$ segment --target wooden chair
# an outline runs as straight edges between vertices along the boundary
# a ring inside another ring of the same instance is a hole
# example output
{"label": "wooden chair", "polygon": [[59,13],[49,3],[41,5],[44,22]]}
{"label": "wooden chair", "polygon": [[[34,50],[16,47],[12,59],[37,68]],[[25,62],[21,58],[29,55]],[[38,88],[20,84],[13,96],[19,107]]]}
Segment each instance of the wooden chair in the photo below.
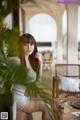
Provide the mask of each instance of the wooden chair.
{"label": "wooden chair", "polygon": [[62,93],[64,93],[69,96],[70,95],[71,96],[72,95],[73,96],[78,95],[79,97],[80,93],[80,89],[79,91],[80,87],[80,82],[79,84],[78,88],[79,87],[77,91],[73,90],[73,88],[70,92],[69,88],[64,90],[65,89],[61,89],[60,86],[61,81],[60,77],[66,78],[63,80],[66,80],[69,84],[69,79],[71,81],[72,80],[76,80],[76,84],[79,80],[80,78],[80,64],[56,64],[55,67],[55,76],[53,76],[53,88],[52,92],[53,98],[58,97],[60,97],[58,96]]}
{"label": "wooden chair", "polygon": [[53,58],[52,52],[50,51],[44,51],[42,54],[43,62],[43,66],[44,70],[49,70],[47,69],[51,70],[51,66]]}

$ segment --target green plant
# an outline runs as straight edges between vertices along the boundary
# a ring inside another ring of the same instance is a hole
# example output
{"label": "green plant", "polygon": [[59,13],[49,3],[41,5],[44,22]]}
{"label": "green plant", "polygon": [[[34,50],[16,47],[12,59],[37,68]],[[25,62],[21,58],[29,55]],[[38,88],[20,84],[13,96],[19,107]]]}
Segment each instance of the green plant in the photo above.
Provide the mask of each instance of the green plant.
{"label": "green plant", "polygon": [[[48,109],[50,117],[50,120],[59,120],[59,115],[58,117],[57,110],[56,111],[55,106],[52,100],[52,97],[47,93],[45,88],[40,84],[36,82],[32,82],[28,81],[26,75],[27,77],[27,69],[21,65],[15,65],[8,62],[8,56],[14,56],[18,54],[17,49],[16,43],[18,38],[19,33],[17,29],[15,28],[10,29],[6,29],[6,26],[3,25],[3,19],[4,15],[5,16],[16,8],[16,6],[12,7],[13,6],[12,1],[15,1],[13,0],[6,0],[7,2],[9,1],[8,7],[6,7],[10,9],[5,10],[2,5],[0,11],[1,14],[3,13],[3,18],[2,16],[0,16],[0,86],[2,86],[2,87],[5,91],[5,96],[7,101],[5,102],[9,105],[13,104],[12,103],[12,89],[15,84],[20,83],[24,83],[25,87],[26,85],[26,90],[30,97],[35,96],[39,95],[38,96],[46,103],[46,108]],[[18,5],[17,9],[19,7]],[[2,1],[4,0],[0,0]],[[15,43],[14,41],[15,39]],[[26,83],[25,81],[26,79]]]}
{"label": "green plant", "polygon": [[[14,48],[13,50],[12,48],[13,44],[10,42],[12,42],[12,35],[13,37],[14,38],[14,30],[8,30],[4,27],[3,26],[1,22],[0,23],[1,23],[0,26],[1,24],[0,31],[0,86],[2,86],[2,88],[3,88],[5,92],[4,92],[5,94],[6,102],[8,106],[12,105],[12,89],[15,84],[23,84],[23,82],[26,87],[27,94],[31,97],[34,96],[39,96],[46,104],[46,108],[48,109],[50,117],[50,120],[59,120],[59,117],[56,111],[55,107],[53,103],[52,98],[46,91],[45,87],[40,84],[36,82],[32,82],[28,81],[26,75],[27,77],[27,71],[26,67],[23,66],[18,64],[18,65],[13,64],[9,63],[8,56],[13,56],[14,51],[15,47]],[[18,31],[17,33],[17,39],[18,37]],[[5,50],[6,47],[6,52]],[[13,38],[13,42],[14,40]],[[17,49],[17,46],[16,47]]]}
{"label": "green plant", "polygon": [[30,97],[35,96],[39,96],[46,104],[46,108],[48,109],[50,117],[50,120],[59,120],[59,117],[57,113],[51,97],[46,91],[46,89],[40,84],[36,82],[31,82],[27,80],[27,71],[26,67],[19,64],[17,65],[9,63],[8,58],[9,57],[5,56],[4,51],[3,53],[0,49],[0,84],[5,91],[5,95],[7,99],[7,102],[8,106],[12,104],[11,102],[12,102],[11,96],[12,94],[12,89],[14,85],[15,87],[15,84],[24,84],[26,87],[27,95],[28,93]]}
{"label": "green plant", "polygon": [[3,18],[4,17],[0,16],[0,48],[5,54],[6,55],[11,57],[12,56],[17,56],[18,55],[18,51],[17,48],[18,50],[17,43],[19,36],[19,30],[15,27],[11,28],[13,29],[8,29],[7,30],[6,25],[3,24]]}
{"label": "green plant", "polygon": [[4,15],[4,17],[15,10],[15,9],[19,9],[19,4],[23,3],[27,3],[30,2],[36,4],[35,0],[0,0],[0,15],[1,13],[3,17]]}

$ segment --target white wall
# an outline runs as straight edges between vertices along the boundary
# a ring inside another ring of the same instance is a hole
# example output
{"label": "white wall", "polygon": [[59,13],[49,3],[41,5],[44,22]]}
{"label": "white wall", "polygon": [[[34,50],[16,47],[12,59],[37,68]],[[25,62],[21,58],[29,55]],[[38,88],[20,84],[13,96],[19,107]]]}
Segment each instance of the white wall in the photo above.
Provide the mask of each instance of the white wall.
{"label": "white wall", "polygon": [[6,27],[11,29],[12,27],[12,14],[10,14],[12,13],[8,14],[5,18],[3,23],[7,26]]}

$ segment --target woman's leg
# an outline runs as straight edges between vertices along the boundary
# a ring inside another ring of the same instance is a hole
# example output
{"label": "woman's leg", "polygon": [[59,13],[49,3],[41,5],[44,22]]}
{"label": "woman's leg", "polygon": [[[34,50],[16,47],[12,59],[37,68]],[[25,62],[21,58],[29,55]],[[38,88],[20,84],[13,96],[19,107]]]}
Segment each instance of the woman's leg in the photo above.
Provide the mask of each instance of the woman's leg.
{"label": "woman's leg", "polygon": [[49,117],[47,109],[46,111],[45,103],[43,101],[39,100],[29,100],[26,104],[24,108],[22,109],[23,111],[28,113],[41,111],[42,113],[42,120],[49,120]]}

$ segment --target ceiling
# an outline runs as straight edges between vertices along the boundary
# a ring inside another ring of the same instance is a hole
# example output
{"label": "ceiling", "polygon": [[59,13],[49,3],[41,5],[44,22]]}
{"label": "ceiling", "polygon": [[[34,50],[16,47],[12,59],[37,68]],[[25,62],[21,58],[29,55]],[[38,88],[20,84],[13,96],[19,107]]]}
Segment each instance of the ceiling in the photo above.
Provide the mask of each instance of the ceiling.
{"label": "ceiling", "polygon": [[[32,15],[31,16],[35,13],[37,13],[35,11],[48,13],[56,19],[57,21],[63,17],[60,16],[62,16],[65,10],[67,5],[63,4],[58,4],[57,1],[67,1],[65,0],[27,0],[27,3],[26,1],[22,4],[21,5],[22,9],[27,13]],[[75,1],[80,2],[80,0],[67,0],[70,1]],[[68,6],[71,6],[71,4],[69,5],[68,3]]]}
{"label": "ceiling", "polygon": [[23,5],[22,3],[21,6],[24,10],[25,11],[30,11],[27,13],[31,14],[31,12],[37,11],[46,12],[55,17],[55,19],[59,19],[60,15],[61,17],[65,9],[65,4],[59,4],[55,3],[58,1],[56,0],[31,0],[26,3],[25,1]]}

